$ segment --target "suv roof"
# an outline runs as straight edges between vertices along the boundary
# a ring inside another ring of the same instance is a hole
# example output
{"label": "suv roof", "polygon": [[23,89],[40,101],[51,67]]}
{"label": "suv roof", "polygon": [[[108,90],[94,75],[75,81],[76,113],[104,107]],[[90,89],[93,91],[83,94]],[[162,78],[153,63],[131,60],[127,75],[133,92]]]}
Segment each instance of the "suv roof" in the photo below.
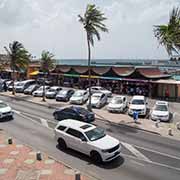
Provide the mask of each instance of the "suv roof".
{"label": "suv roof", "polygon": [[156,105],[167,105],[168,107],[168,102],[164,101],[156,101]]}
{"label": "suv roof", "polygon": [[[60,125],[68,127],[74,129],[78,130],[82,132],[84,132],[91,129],[95,128],[95,126],[94,125],[83,122],[82,122],[75,120],[69,119],[65,119],[67,120],[63,120],[58,123],[58,127]],[[86,126],[87,128],[82,128]],[[87,127],[88,125],[89,127]]]}
{"label": "suv roof", "polygon": [[132,99],[140,99],[144,100],[146,98],[143,96],[135,95],[135,97],[134,95]]}

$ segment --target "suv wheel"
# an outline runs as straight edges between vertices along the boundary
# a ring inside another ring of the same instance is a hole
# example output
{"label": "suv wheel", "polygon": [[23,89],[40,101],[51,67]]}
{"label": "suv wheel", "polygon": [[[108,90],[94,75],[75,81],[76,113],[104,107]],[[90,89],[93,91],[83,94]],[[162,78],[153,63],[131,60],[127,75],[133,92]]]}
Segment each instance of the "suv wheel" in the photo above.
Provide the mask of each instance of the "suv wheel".
{"label": "suv wheel", "polygon": [[94,163],[98,164],[102,162],[102,160],[101,156],[98,152],[94,151],[93,150],[90,154],[90,156]]}
{"label": "suv wheel", "polygon": [[58,144],[59,148],[63,150],[67,149],[67,146],[64,140],[60,138],[58,140]]}

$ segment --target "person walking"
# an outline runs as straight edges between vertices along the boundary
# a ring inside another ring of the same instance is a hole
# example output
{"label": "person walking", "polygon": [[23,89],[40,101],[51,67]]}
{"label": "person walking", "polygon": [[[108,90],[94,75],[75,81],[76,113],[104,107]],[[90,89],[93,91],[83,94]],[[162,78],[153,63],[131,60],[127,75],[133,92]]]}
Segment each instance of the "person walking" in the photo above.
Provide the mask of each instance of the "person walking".
{"label": "person walking", "polygon": [[133,114],[133,119],[136,124],[138,120],[138,115],[139,115],[137,111],[134,111]]}
{"label": "person walking", "polygon": [[3,88],[6,93],[7,91],[7,85],[5,81],[3,83]]}

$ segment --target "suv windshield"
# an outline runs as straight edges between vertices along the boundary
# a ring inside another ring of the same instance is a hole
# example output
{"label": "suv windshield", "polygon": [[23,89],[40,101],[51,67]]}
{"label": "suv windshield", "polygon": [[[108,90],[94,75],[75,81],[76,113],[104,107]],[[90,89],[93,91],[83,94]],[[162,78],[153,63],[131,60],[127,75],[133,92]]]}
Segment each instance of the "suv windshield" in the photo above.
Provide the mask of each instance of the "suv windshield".
{"label": "suv windshield", "polygon": [[116,104],[122,104],[122,99],[120,98],[113,98],[111,102],[111,103]]}
{"label": "suv windshield", "polygon": [[73,96],[75,97],[79,97],[83,96],[83,93],[79,91],[76,91]]}
{"label": "suv windshield", "polygon": [[135,99],[131,101],[133,102],[130,104],[140,105],[144,105],[145,104],[144,100],[139,99]]}
{"label": "suv windshield", "polygon": [[64,90],[63,90],[59,92],[59,95],[66,95],[68,91]]}
{"label": "suv windshield", "polygon": [[106,135],[103,129],[99,128],[95,128],[86,132],[85,133],[90,141],[94,141],[102,138]]}
{"label": "suv windshield", "polygon": [[7,104],[6,104],[2,102],[0,104],[0,108],[4,108],[7,107]]}
{"label": "suv windshield", "polygon": [[156,111],[168,111],[168,109],[166,105],[156,105],[155,108]]}

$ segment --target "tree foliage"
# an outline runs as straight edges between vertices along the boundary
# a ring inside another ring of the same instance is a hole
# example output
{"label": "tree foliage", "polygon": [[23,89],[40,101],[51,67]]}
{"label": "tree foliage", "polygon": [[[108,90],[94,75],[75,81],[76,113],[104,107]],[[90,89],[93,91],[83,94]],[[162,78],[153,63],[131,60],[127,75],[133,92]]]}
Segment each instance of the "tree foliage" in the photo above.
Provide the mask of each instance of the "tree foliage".
{"label": "tree foliage", "polygon": [[158,40],[161,45],[165,47],[168,54],[171,55],[174,53],[172,52],[178,53],[180,49],[180,8],[176,7],[175,6],[170,14],[170,16],[168,24],[164,25],[158,25],[154,26],[154,32],[155,36]]}

